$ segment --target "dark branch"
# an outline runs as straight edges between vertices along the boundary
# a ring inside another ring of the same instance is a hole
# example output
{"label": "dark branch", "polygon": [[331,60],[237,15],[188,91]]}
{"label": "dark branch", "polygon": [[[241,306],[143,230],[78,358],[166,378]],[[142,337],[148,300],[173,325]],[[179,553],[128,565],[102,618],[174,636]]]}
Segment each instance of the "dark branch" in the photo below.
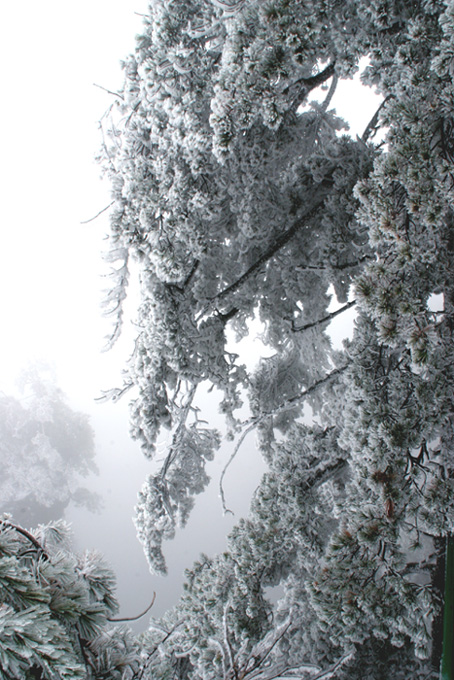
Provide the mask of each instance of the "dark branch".
{"label": "dark branch", "polygon": [[183,288],[185,288],[189,285],[199,266],[200,262],[199,260],[196,260],[191,270],[185,280],[183,286]]}
{"label": "dark branch", "polygon": [[310,394],[317,390],[321,386],[339,375],[349,367],[349,362],[347,364],[330,372],[323,378],[293,397],[289,398],[286,402],[271,411],[262,413],[256,420],[254,424],[257,424],[266,418],[283,412],[294,407],[292,406],[299,402]]}
{"label": "dark branch", "polygon": [[168,284],[168,288],[176,290],[180,293],[184,293],[185,289],[189,286],[200,264],[200,260],[195,260],[194,264],[186,278],[182,284],[183,285],[173,284]]}
{"label": "dark branch", "polygon": [[312,90],[321,85],[332,76],[334,75],[335,71],[335,62],[331,62],[326,68],[317,74],[308,78],[304,79],[304,84],[308,91]]}
{"label": "dark branch", "polygon": [[361,137],[361,141],[366,143],[371,135],[372,137],[376,133],[378,126],[378,122],[380,113],[382,109],[387,102],[390,98],[390,95],[383,100],[372,118],[368,124],[366,128]]}
{"label": "dark branch", "polygon": [[340,271],[357,267],[364,262],[368,261],[375,259],[370,255],[365,255],[352,262],[347,262],[340,264],[335,265],[330,263],[325,264],[321,263],[312,265],[308,264],[300,265],[296,265],[295,269],[298,271],[315,271],[336,270]]}
{"label": "dark branch", "polygon": [[308,323],[300,327],[295,327],[292,320],[292,331],[297,332],[305,331],[306,330],[325,323],[330,321],[340,314],[346,311],[352,307],[356,305],[356,299],[347,303],[342,307],[335,311],[329,314],[321,319]]}
{"label": "dark branch", "polygon": [[4,520],[0,520],[0,523],[6,527],[12,529],[26,538],[30,541],[40,554],[41,554],[46,558],[44,559],[49,559],[47,554],[44,548],[34,536],[29,532],[21,527],[10,522]]}
{"label": "dark branch", "polygon": [[291,96],[294,91],[292,107],[298,107],[308,94],[308,93],[321,85],[335,74],[335,62],[331,62],[324,70],[313,76],[301,78],[287,86],[283,91],[282,94]]}
{"label": "dark branch", "polygon": [[239,308],[234,307],[226,313],[222,313],[218,311],[217,314],[219,318],[223,323],[224,325],[231,319],[239,312]]}
{"label": "dark branch", "polygon": [[116,622],[114,623],[122,622],[135,621],[141,618],[147,614],[150,610],[154,604],[156,598],[156,594],[157,593],[153,592],[153,597],[151,602],[148,606],[142,613],[138,615],[133,617],[117,618],[108,618],[106,619],[110,622]]}
{"label": "dark branch", "polygon": [[[314,191],[316,198],[311,208],[297,221],[280,235],[266,251],[260,256],[256,262],[252,265],[233,283],[228,286],[213,297],[209,299],[210,303],[219,302],[238,290],[245,282],[259,271],[263,265],[275,256],[296,234],[299,230],[307,225],[307,221],[313,218],[325,201],[326,196],[324,190],[332,185],[332,181],[331,176],[334,169],[315,187]],[[322,193],[321,197],[316,195]]]}

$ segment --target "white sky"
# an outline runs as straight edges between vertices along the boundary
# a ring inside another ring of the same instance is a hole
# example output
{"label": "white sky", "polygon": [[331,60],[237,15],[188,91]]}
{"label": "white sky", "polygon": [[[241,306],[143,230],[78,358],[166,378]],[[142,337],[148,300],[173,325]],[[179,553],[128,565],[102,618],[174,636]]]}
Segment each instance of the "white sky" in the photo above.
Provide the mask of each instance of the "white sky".
{"label": "white sky", "polygon": [[2,108],[0,114],[2,138],[1,188],[2,194],[0,268],[0,313],[3,323],[0,358],[0,370],[9,377],[30,353],[54,359],[66,382],[82,383],[92,375],[92,363],[100,364],[97,351],[109,329],[108,321],[101,320],[99,310],[102,265],[100,257],[101,238],[107,229],[107,216],[83,227],[80,222],[93,216],[109,202],[109,189],[99,181],[100,170],[93,160],[100,142],[96,123],[112,100],[109,95],[93,86],[93,82],[114,89],[122,84],[119,62],[133,47],[135,34],[140,30],[141,20],[132,10],[144,11],[146,4],[143,0],[126,1],[84,0],[69,4],[52,0],[3,3],[0,18],[0,40],[2,80]]}
{"label": "white sky", "polygon": [[[108,227],[107,214],[87,225],[80,225],[110,203],[109,187],[99,181],[100,170],[93,160],[100,143],[97,122],[111,102],[111,97],[92,83],[114,90],[122,85],[119,63],[134,47],[134,35],[140,31],[141,18],[133,12],[146,12],[147,0],[80,0],[74,4],[55,0],[23,0],[19,2],[3,2],[0,11],[0,50],[2,102],[0,113],[1,146],[0,317],[3,325],[0,340],[0,390],[10,393],[15,376],[27,360],[34,357],[55,362],[59,384],[75,408],[90,414],[96,431],[101,477],[93,482],[111,501],[102,517],[88,518],[76,510],[72,513],[80,548],[97,547],[105,552],[117,571],[121,597],[128,598],[125,615],[141,609],[147,603],[149,584],[146,566],[130,520],[135,498],[149,468],[135,445],[128,438],[127,405],[99,407],[93,401],[101,389],[120,385],[121,370],[132,346],[127,336],[111,354],[99,354],[110,325],[100,314],[103,266],[100,254]],[[193,533],[203,534],[208,544],[199,546],[189,539],[175,541],[168,549],[169,561],[185,559],[187,565],[210,545],[219,550],[231,520],[223,520],[218,505],[218,523],[202,527],[210,505],[217,502],[217,489],[213,486],[206,498],[198,503],[191,525]],[[361,133],[377,107],[376,98],[365,98],[352,83],[345,85],[332,103],[354,123],[354,132]],[[248,498],[261,465],[251,453],[240,476],[233,471],[226,481],[226,492],[237,490],[239,476],[243,481],[243,495]],[[174,586],[152,585],[159,590],[156,614],[176,598]],[[211,464],[219,476],[221,461]],[[137,596],[131,597],[131,585]]]}

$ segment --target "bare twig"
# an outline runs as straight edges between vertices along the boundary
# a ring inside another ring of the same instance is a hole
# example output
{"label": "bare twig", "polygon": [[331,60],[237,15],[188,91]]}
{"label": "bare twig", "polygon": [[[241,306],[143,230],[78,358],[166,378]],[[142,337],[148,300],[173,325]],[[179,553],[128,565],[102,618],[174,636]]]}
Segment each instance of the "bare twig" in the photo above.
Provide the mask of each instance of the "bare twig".
{"label": "bare twig", "polygon": [[87,224],[93,221],[110,208],[115,202],[116,201],[112,201],[111,203],[100,211],[93,217],[87,220],[81,221],[80,224]]}
{"label": "bare twig", "polygon": [[235,514],[226,506],[225,493],[223,487],[223,481],[228,468],[236,456],[247,435],[262,422],[268,418],[277,415],[290,409],[321,386],[341,374],[349,366],[348,362],[347,364],[330,372],[326,376],[315,383],[295,396],[288,399],[282,404],[271,411],[265,412],[258,416],[253,417],[243,423],[244,425],[248,425],[247,429],[243,432],[222,472],[219,484],[220,496],[224,514]]}
{"label": "bare twig", "polygon": [[123,100],[124,100],[124,96],[120,93],[116,92],[114,92],[98,84],[94,83],[93,84],[94,86],[104,91],[113,96],[121,98]]}
{"label": "bare twig", "polygon": [[156,594],[154,591],[151,603],[148,606],[142,613],[138,615],[133,617],[117,618],[108,618],[106,619],[110,622],[116,622],[114,623],[122,622],[135,621],[141,618],[147,614],[150,610],[154,604],[156,598]]}
{"label": "bare twig", "polygon": [[125,393],[136,385],[132,382],[126,384],[121,388],[115,388],[108,390],[102,390],[102,396],[94,398],[94,401],[105,402],[110,400],[114,402],[119,400]]}
{"label": "bare twig", "polygon": [[254,421],[242,434],[235,447],[228,461],[224,467],[220,478],[219,485],[219,489],[222,506],[224,515],[229,513],[234,515],[234,512],[227,507],[225,498],[225,494],[223,486],[223,481],[227,470],[235,458],[237,454],[247,435],[257,426],[258,422]]}

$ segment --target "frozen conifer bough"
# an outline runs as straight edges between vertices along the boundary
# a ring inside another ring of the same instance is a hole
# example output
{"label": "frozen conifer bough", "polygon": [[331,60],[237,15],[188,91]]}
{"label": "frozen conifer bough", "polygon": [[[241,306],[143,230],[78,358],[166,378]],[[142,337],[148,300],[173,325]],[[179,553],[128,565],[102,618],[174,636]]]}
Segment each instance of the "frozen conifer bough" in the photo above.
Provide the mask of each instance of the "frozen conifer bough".
{"label": "frozen conifer bough", "polygon": [[[454,82],[454,6],[453,2],[279,0],[153,0],[134,54],[124,61],[124,88],[102,122],[103,140],[100,161],[113,186],[109,261],[117,264],[107,305],[115,319],[112,341],[119,334],[130,260],[137,262],[142,283],[135,350],[118,393],[131,394],[131,429],[148,457],[155,457],[158,439],[166,429],[168,444],[160,469],[144,483],[137,507],[136,526],[153,571],[166,572],[162,543],[186,522],[195,497],[207,484],[206,462],[215,456],[221,438],[198,408],[198,391],[211,387],[218,391],[233,451],[241,445],[246,431],[254,430],[268,469],[255,493],[248,518],[240,521],[229,536],[227,551],[215,557],[202,556],[188,573],[184,593],[177,605],[136,640],[120,629],[101,635],[113,678],[136,680],[173,677],[195,680],[349,679],[436,680],[443,655],[444,545],[454,532],[453,374],[454,286]],[[364,56],[370,61],[361,78],[381,95],[384,102],[362,136],[352,139],[330,104],[338,81],[352,77]],[[232,330],[242,340],[255,317],[262,322],[267,355],[253,372],[242,364],[227,342]],[[356,305],[354,337],[339,351],[333,351],[328,333],[332,289],[344,310]],[[90,656],[85,658],[85,646],[55,646],[83,674],[63,677],[105,678],[95,666],[97,644],[89,639]],[[0,558],[26,582],[42,583],[34,565],[13,545]],[[19,617],[33,628],[31,611],[51,604],[14,601],[2,592],[2,617]],[[49,633],[35,638],[35,677],[54,680],[38,645],[52,644]],[[52,627],[65,625],[65,615],[52,611],[43,619]],[[268,588],[279,585],[282,595],[275,605],[267,599]],[[308,403],[315,416],[311,427],[301,418]],[[244,401],[251,414],[245,422],[239,410]],[[23,541],[5,529],[5,540]]]}

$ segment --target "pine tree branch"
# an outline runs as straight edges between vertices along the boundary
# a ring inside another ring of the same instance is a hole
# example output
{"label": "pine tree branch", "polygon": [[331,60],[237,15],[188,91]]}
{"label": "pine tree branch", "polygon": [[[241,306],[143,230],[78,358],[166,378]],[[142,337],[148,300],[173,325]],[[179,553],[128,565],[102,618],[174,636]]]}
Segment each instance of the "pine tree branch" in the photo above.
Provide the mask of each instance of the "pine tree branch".
{"label": "pine tree branch", "polygon": [[227,513],[234,515],[234,512],[227,507],[226,502],[224,489],[223,484],[224,478],[227,470],[235,458],[237,454],[247,435],[257,426],[258,422],[253,422],[242,434],[235,447],[228,461],[224,467],[221,474],[219,484],[219,491],[224,515],[229,514]]}
{"label": "pine tree branch", "polygon": [[312,265],[308,264],[304,265],[296,265],[294,270],[301,271],[318,271],[337,270],[341,271],[347,269],[357,267],[364,262],[370,260],[374,260],[373,256],[369,255],[364,255],[356,260],[335,265],[330,263],[326,264],[316,264]]}
{"label": "pine tree branch", "polygon": [[346,311],[352,307],[356,305],[356,299],[347,303],[342,307],[329,314],[321,319],[305,324],[300,327],[294,327],[294,322],[292,319],[292,332],[299,332],[304,331],[331,321],[333,319],[338,315]]}
{"label": "pine tree branch", "polygon": [[173,634],[184,622],[184,620],[178,622],[170,631],[166,631],[164,638],[158,642],[154,647],[147,655],[147,657],[142,666],[138,675],[136,673],[133,677],[134,679],[137,678],[137,680],[142,680],[144,674],[152,658],[162,644],[166,642]]}
{"label": "pine tree branch", "polygon": [[313,90],[320,86],[335,74],[335,62],[331,62],[324,70],[313,76],[301,78],[287,86],[282,92],[283,95],[292,95],[292,92],[299,89],[300,91],[294,95],[294,98],[292,102],[292,108],[298,108],[307,95]]}
{"label": "pine tree branch", "polygon": [[255,416],[244,422],[244,424],[249,426],[243,432],[222,472],[219,483],[219,491],[224,515],[228,513],[234,515],[233,511],[228,508],[226,504],[223,482],[227,470],[235,458],[247,435],[261,423],[268,418],[279,414],[294,407],[295,404],[299,402],[325,384],[342,373],[351,364],[347,363],[346,365],[332,371],[311,386],[294,397],[290,398],[281,405],[271,411],[264,412],[258,416]]}
{"label": "pine tree branch", "polygon": [[330,372],[326,376],[315,383],[311,386],[295,396],[290,398],[281,405],[271,411],[262,413],[256,420],[255,425],[267,418],[281,413],[294,407],[294,405],[311,394],[323,385],[329,382],[334,378],[338,376],[349,367],[350,363],[347,364]]}
{"label": "pine tree branch", "polygon": [[375,135],[378,127],[378,122],[380,113],[384,106],[389,100],[392,96],[387,96],[381,103],[366,127],[360,139],[361,142],[367,143],[369,137]]}
{"label": "pine tree branch", "polygon": [[219,302],[238,290],[245,282],[253,276],[261,269],[263,265],[271,259],[294,237],[298,231],[307,225],[307,221],[313,218],[324,203],[327,194],[324,190],[332,186],[332,178],[334,167],[316,187],[313,192],[316,196],[314,203],[310,209],[290,227],[277,237],[273,243],[237,280],[209,299],[210,304],[205,312],[215,303]]}
{"label": "pine tree branch", "polygon": [[10,522],[5,520],[0,520],[0,524],[15,531],[23,536],[28,539],[42,556],[47,560],[49,559],[48,555],[44,548],[34,536],[29,532],[21,527]]}
{"label": "pine tree branch", "polygon": [[86,669],[90,668],[92,672],[96,673],[96,667],[94,663],[90,658],[87,653],[87,649],[88,641],[82,638],[78,632],[77,634],[77,638],[82,657],[85,665]]}

